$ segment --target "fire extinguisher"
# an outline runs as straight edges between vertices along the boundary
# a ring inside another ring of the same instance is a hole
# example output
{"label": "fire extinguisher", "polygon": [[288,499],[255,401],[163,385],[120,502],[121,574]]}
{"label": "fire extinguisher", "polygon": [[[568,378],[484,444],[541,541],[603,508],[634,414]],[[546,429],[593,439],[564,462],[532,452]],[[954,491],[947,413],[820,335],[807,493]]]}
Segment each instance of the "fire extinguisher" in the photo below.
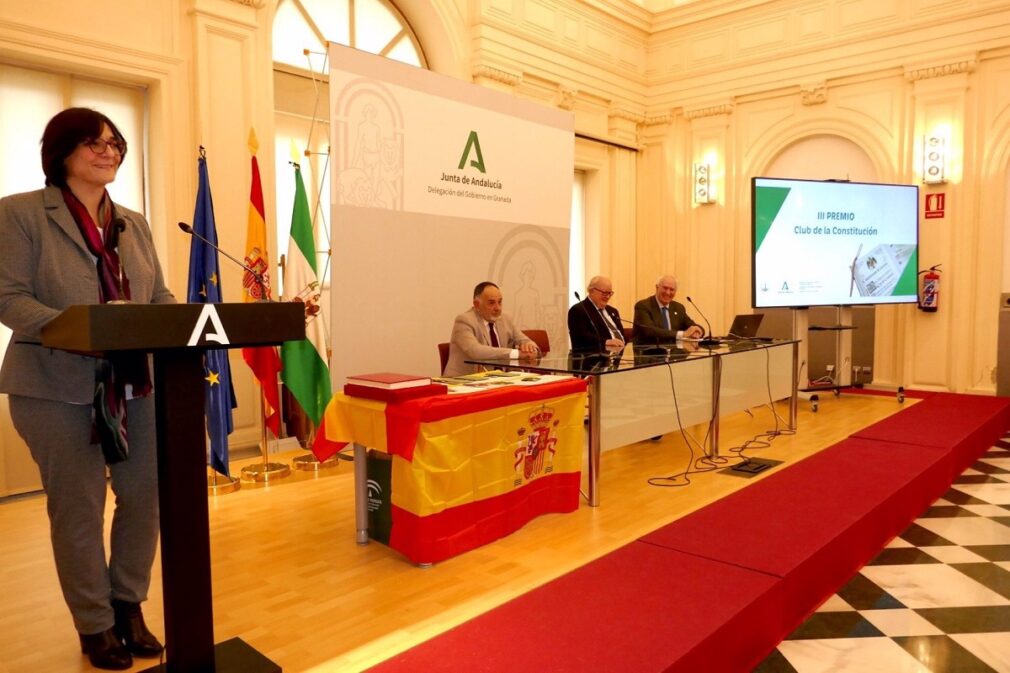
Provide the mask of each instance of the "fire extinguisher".
{"label": "fire extinguisher", "polygon": [[940,284],[940,273],[939,269],[941,265],[937,264],[924,271],[917,272],[922,278],[918,294],[918,308],[923,311],[928,312],[933,312],[937,311],[938,307]]}

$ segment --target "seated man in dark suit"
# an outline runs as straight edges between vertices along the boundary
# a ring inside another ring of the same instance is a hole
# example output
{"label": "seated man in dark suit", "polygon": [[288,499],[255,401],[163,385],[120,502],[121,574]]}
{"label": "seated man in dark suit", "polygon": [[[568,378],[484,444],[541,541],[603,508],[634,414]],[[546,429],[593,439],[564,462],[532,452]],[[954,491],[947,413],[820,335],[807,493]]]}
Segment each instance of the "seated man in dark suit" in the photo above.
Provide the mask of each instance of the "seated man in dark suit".
{"label": "seated man in dark suit", "polygon": [[666,275],[657,280],[655,295],[638,301],[635,305],[633,339],[635,345],[643,346],[674,342],[678,339],[687,338],[701,338],[705,331],[689,317],[684,306],[674,300],[677,290],[677,280],[672,276]]}
{"label": "seated man in dark suit", "polygon": [[479,366],[467,364],[464,360],[533,358],[539,353],[536,344],[523,333],[502,310],[502,294],[498,286],[486,280],[474,288],[472,308],[456,317],[450,341],[449,358],[443,375],[449,377],[478,372]]}
{"label": "seated man in dark suit", "polygon": [[616,308],[609,306],[609,300],[613,296],[612,283],[608,277],[596,276],[589,281],[586,299],[571,307],[568,313],[568,327],[573,351],[617,351],[625,347],[620,315]]}

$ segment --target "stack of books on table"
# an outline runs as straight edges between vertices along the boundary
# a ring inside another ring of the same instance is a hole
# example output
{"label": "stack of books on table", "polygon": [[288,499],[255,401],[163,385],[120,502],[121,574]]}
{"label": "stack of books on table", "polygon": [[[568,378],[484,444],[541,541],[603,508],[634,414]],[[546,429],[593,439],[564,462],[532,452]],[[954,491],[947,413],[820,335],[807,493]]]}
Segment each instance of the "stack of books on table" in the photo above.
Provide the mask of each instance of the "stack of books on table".
{"label": "stack of books on table", "polygon": [[427,377],[383,372],[348,376],[343,390],[346,395],[388,402],[400,402],[421,397],[445,394],[448,390],[445,385],[433,382]]}

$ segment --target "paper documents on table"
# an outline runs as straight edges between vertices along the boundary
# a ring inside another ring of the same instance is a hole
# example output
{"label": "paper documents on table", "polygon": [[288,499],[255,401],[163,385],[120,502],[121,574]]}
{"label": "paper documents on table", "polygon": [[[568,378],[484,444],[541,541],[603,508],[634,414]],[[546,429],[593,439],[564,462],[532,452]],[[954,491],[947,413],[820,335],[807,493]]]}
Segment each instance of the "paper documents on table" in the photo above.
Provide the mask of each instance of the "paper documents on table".
{"label": "paper documents on table", "polygon": [[475,392],[492,388],[517,385],[522,386],[536,385],[571,378],[566,376],[494,370],[481,372],[453,377],[436,377],[431,380],[447,385],[450,394]]}

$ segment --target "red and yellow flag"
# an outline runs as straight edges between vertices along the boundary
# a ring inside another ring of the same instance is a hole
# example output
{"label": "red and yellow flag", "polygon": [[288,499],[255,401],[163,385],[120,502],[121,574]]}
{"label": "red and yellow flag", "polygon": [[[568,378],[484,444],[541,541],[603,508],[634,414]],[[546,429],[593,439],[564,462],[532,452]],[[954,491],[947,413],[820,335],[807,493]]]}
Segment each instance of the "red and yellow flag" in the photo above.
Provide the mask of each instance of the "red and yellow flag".
{"label": "red and yellow flag", "polygon": [[531,386],[518,386],[462,395],[443,395],[389,404],[379,401],[336,394],[324,415],[327,441],[337,448],[344,442],[354,442],[391,455],[391,526],[389,545],[417,563],[436,562],[474,548],[515,531],[536,516],[550,512],[569,512],[578,509],[587,383],[579,378]]}
{"label": "red and yellow flag", "polygon": [[[246,271],[243,276],[243,298],[244,302],[267,301],[271,299],[270,266],[266,237],[265,214],[261,181],[256,154],[258,145],[254,130],[250,129],[249,146],[251,154],[251,188],[248,218],[245,264],[257,274]],[[275,436],[280,437],[280,425],[278,385],[278,375],[281,369],[281,361],[275,347],[242,348],[243,358],[250,367],[261,386],[265,423]]]}

